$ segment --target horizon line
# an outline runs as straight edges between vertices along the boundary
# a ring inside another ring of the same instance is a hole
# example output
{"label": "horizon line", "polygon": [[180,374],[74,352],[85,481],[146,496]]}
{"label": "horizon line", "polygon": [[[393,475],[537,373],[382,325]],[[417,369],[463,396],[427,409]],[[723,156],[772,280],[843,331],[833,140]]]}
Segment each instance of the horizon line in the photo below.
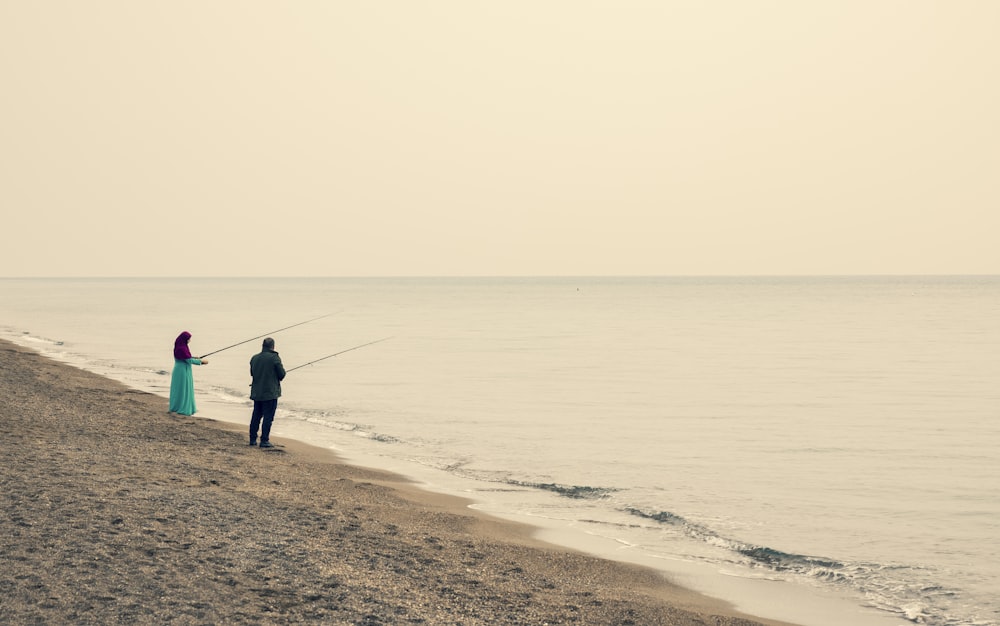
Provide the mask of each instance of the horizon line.
{"label": "horizon line", "polygon": [[765,273],[730,274],[726,273],[702,273],[698,274],[427,274],[307,275],[103,275],[36,275],[0,276],[0,280],[9,280],[54,279],[58,280],[81,279],[269,279],[418,279],[423,278],[446,279],[516,279],[537,278],[541,279],[562,278],[612,279],[617,278],[862,278],[975,277],[1000,277],[1000,273],[802,273],[785,274]]}

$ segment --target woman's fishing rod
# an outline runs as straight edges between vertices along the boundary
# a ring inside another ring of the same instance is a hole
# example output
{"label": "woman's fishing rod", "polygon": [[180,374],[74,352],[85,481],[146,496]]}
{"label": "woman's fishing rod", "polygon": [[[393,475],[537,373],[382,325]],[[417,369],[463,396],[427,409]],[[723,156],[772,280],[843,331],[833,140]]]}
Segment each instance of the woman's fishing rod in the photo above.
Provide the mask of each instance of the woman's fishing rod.
{"label": "woman's fishing rod", "polygon": [[217,350],[208,353],[198,358],[203,359],[208,356],[229,349],[269,335],[278,333],[278,332],[315,321],[333,315],[333,312],[319,317],[308,320],[279,329],[267,332],[263,334]]}
{"label": "woman's fishing rod", "polygon": [[356,346],[320,358],[286,370],[286,374],[292,371],[324,360],[354,350],[390,339],[391,337],[386,337],[381,339]]}

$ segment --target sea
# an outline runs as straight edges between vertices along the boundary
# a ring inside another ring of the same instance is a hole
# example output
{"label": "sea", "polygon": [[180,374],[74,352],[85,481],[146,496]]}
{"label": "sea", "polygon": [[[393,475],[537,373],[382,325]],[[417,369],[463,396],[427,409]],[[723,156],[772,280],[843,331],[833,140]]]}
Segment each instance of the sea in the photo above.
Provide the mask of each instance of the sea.
{"label": "sea", "polygon": [[175,336],[189,330],[193,355],[212,355],[194,371],[199,417],[246,424],[250,415],[248,362],[265,336],[272,336],[288,372],[271,438],[300,440],[330,449],[351,463],[397,472],[433,491],[465,497],[472,509],[532,525],[544,541],[607,558],[656,568],[681,585],[729,602],[747,613],[809,626],[1000,626],[1000,276],[723,277],[0,278],[0,336],[49,356],[167,398]]}

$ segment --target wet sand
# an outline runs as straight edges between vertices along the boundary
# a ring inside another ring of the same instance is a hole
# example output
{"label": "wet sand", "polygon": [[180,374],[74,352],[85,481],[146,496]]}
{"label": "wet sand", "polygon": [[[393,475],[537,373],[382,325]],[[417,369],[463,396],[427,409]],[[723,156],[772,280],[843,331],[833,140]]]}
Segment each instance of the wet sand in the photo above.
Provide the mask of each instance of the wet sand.
{"label": "wet sand", "polygon": [[198,416],[168,414],[166,399],[51,360],[28,349],[0,340],[0,423],[6,432],[0,475],[0,621],[9,624],[466,624],[599,624],[748,626],[781,623],[740,615],[725,604],[672,585],[658,572],[573,552],[532,539],[532,528],[475,513],[463,500],[420,490],[401,477],[345,464],[329,451],[279,438],[274,452],[248,447],[243,427]]}

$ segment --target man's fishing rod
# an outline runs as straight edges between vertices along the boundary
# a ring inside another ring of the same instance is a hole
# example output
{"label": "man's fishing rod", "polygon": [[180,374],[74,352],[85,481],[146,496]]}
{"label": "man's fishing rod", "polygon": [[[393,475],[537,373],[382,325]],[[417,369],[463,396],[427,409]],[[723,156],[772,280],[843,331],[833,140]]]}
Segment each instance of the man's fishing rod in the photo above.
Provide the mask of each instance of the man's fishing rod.
{"label": "man's fishing rod", "polygon": [[386,337],[381,339],[356,346],[343,350],[297,366],[290,369],[286,370],[286,374],[292,371],[324,360],[354,350],[377,343],[390,339],[391,337]]}
{"label": "man's fishing rod", "polygon": [[229,349],[272,334],[321,319],[334,314],[330,313],[319,317],[308,320],[279,329],[267,332],[263,334],[214,351],[206,354],[198,358],[203,359],[208,356]]}

